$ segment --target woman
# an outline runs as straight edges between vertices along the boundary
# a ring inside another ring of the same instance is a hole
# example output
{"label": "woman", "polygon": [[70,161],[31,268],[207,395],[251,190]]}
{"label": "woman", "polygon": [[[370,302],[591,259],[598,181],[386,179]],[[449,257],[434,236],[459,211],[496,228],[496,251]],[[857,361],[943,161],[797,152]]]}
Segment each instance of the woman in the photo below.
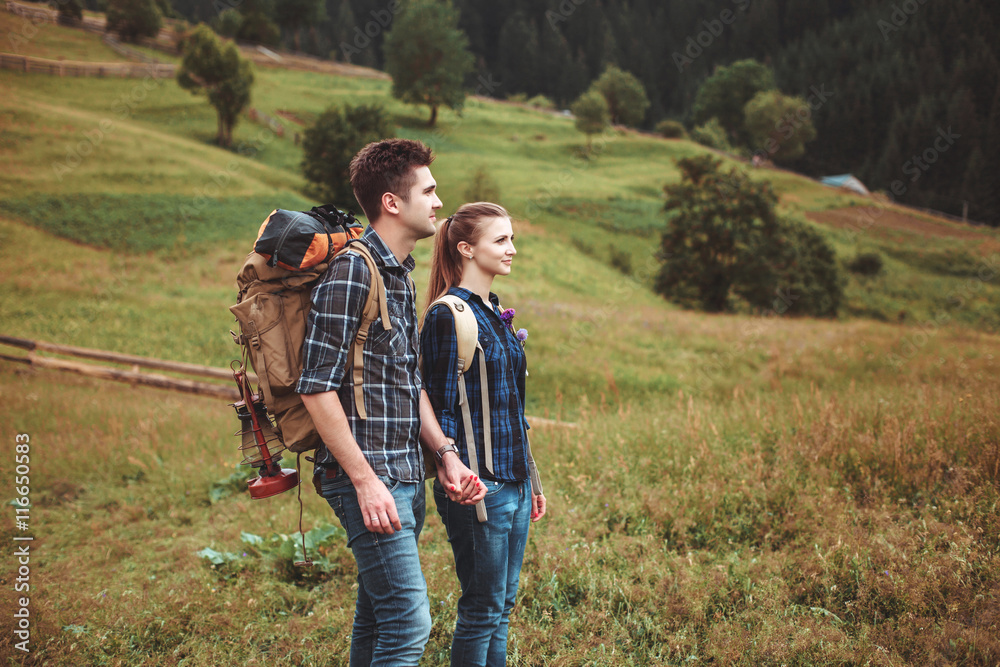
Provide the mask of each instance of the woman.
{"label": "woman", "polygon": [[[434,485],[435,502],[452,546],[462,590],[452,647],[451,666],[505,666],[510,611],[513,607],[530,523],[540,520],[547,509],[529,451],[524,408],[526,365],[523,342],[527,332],[515,333],[511,323],[513,311],[501,311],[496,295],[490,291],[495,276],[509,275],[515,252],[510,215],[499,205],[481,202],[464,205],[441,225],[436,236],[429,291],[431,304],[445,294],[457,295],[473,310],[478,326],[478,339],[486,359],[487,381],[484,388],[478,358],[464,374],[481,481],[487,486],[485,523],[478,520],[476,508],[450,501],[438,481]],[[425,387],[442,428],[467,466],[470,460],[458,389],[458,346],[454,315],[448,306],[438,305],[426,311],[421,337]],[[488,393],[492,470],[485,449],[482,391]]]}

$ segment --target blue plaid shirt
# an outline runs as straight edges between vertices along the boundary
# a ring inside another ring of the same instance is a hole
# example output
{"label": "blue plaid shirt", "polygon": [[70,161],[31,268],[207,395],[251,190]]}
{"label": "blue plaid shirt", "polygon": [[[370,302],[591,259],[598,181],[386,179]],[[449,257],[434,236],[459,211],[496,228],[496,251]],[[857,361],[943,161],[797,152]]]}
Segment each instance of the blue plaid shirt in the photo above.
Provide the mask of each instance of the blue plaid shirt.
{"label": "blue plaid shirt", "polygon": [[[308,394],[337,391],[355,439],[376,474],[407,482],[423,481],[423,457],[419,442],[420,422],[419,411],[421,380],[418,365],[418,337],[415,297],[409,275],[415,264],[409,255],[401,265],[373,228],[369,225],[359,241],[368,245],[384,280],[391,331],[384,331],[380,315],[371,325],[363,353],[364,366],[363,397],[367,420],[361,420],[357,414],[353,377],[345,371],[371,284],[369,271],[363,258],[355,253],[347,253],[335,259],[312,291],[313,308],[309,316],[303,351],[303,371],[297,386],[298,393]],[[335,460],[324,447],[317,454],[317,465],[334,466]]]}
{"label": "blue plaid shirt", "polygon": [[[526,361],[522,346],[513,333],[501,320],[497,297],[490,293],[490,305],[484,304],[479,296],[466,289],[454,287],[448,291],[471,305],[478,324],[480,344],[485,352],[488,378],[491,436],[494,460],[494,475],[486,470],[481,397],[482,381],[478,357],[474,358],[465,378],[481,477],[488,480],[505,481],[520,481],[528,478],[527,449],[527,423],[524,416]],[[458,355],[454,316],[447,306],[437,306],[426,314],[421,335],[425,387],[444,434],[454,439],[464,463],[469,464],[465,431],[459,400],[457,363]]]}

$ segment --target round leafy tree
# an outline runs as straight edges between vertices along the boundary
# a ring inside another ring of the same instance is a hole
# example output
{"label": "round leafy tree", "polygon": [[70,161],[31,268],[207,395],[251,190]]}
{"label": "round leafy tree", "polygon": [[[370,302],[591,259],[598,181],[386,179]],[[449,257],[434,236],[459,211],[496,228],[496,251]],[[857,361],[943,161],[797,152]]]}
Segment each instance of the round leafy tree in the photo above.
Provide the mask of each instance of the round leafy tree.
{"label": "round leafy tree", "polygon": [[591,148],[592,135],[601,132],[608,126],[610,119],[610,113],[607,102],[601,94],[594,90],[589,90],[570,106],[575,119],[576,129],[586,134],[587,138],[587,147],[588,153]]}
{"label": "round leafy tree", "polygon": [[232,132],[241,111],[249,104],[254,76],[250,62],[241,56],[236,46],[231,42],[223,43],[207,25],[201,24],[190,33],[185,42],[183,59],[177,73],[177,80],[180,86],[195,93],[205,92],[211,105],[216,109],[218,120],[217,144],[227,147],[232,144]]}
{"label": "round leafy tree", "polygon": [[385,55],[385,70],[393,79],[392,93],[397,98],[407,103],[430,106],[431,112],[428,125],[435,126],[439,107],[445,106],[457,111],[463,107],[466,94],[463,83],[465,78],[473,69],[473,57],[468,50],[468,39],[458,26],[459,15],[450,2],[438,0],[414,0],[406,3],[394,20],[391,31],[386,35],[383,48]]}
{"label": "round leafy tree", "polygon": [[691,111],[693,123],[698,126],[707,123],[711,118],[716,118],[731,138],[742,144],[748,141],[744,126],[744,107],[757,93],[776,88],[773,71],[769,67],[751,59],[734,62],[728,66],[718,67],[712,75],[699,88]]}
{"label": "round leafy tree", "polygon": [[630,73],[611,65],[605,71],[593,84],[593,88],[603,95],[607,103],[612,123],[635,127],[641,124],[650,105],[645,89],[639,79]]}
{"label": "round leafy tree", "polygon": [[657,292],[682,305],[712,312],[732,311],[739,301],[758,311],[820,316],[835,316],[842,296],[842,283],[833,252],[822,236],[804,223],[779,219],[775,210],[777,199],[768,182],[755,182],[738,170],[721,171],[721,161],[710,156],[702,155],[677,161],[682,174],[681,183],[667,185],[664,189],[667,196],[666,210],[671,214],[658,257],[663,263],[654,284]]}
{"label": "round leafy tree", "polygon": [[331,106],[320,115],[314,124],[305,131],[303,140],[304,156],[302,163],[303,174],[312,185],[312,191],[324,201],[346,209],[354,207],[355,200],[350,182],[349,164],[354,155],[368,143],[393,136],[393,128],[381,106],[376,105],[346,106],[342,108]]}
{"label": "round leafy tree", "polygon": [[744,109],[746,131],[750,141],[750,145],[756,152],[765,153],[776,162],[786,163],[805,154],[805,144],[816,138],[816,131],[812,122],[810,107],[803,98],[784,95],[775,89],[758,93],[746,105]]}
{"label": "round leafy tree", "polygon": [[106,15],[106,30],[117,33],[122,40],[128,42],[135,42],[144,37],[155,37],[159,32],[162,26],[162,14],[154,0],[108,0]]}

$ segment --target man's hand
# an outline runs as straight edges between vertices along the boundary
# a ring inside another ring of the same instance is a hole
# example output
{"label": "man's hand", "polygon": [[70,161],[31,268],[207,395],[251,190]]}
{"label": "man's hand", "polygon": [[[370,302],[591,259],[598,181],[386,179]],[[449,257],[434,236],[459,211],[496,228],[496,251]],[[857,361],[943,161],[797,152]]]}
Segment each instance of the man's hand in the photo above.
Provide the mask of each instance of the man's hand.
{"label": "man's hand", "polygon": [[402,528],[394,499],[385,484],[377,477],[373,475],[363,483],[355,485],[359,506],[367,529],[371,532],[390,535]]}
{"label": "man's hand", "polygon": [[450,451],[444,455],[443,460],[436,463],[439,480],[450,500],[467,505],[474,505],[485,497],[486,491],[485,484],[463,463],[456,453]]}

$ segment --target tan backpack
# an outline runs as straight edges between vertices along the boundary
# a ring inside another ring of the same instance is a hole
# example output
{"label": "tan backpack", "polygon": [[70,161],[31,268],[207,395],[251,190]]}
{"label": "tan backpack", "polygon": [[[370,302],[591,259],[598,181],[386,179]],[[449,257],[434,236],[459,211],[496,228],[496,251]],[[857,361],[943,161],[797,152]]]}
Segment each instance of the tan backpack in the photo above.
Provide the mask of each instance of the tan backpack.
{"label": "tan backpack", "polygon": [[[239,325],[240,333],[231,332],[234,341],[243,348],[244,361],[248,359],[258,377],[265,404],[275,421],[279,437],[288,449],[297,453],[317,449],[322,441],[308,412],[295,388],[302,371],[302,351],[311,304],[311,289],[330,265],[326,262],[301,270],[293,270],[269,265],[268,258],[258,252],[251,252],[237,277],[238,295],[236,304],[230,307]],[[392,329],[387,310],[384,282],[372,255],[365,243],[348,241],[333,257],[353,251],[365,259],[372,281],[357,335],[348,358],[347,372],[353,373],[359,418],[366,419],[363,398],[363,349],[370,325],[381,314],[384,330]]]}
{"label": "tan backpack", "polygon": [[[458,388],[470,468],[475,475],[479,476],[480,470],[472,420],[464,374],[472,365],[473,359],[478,353],[481,387],[487,386],[488,374],[485,355],[478,339],[478,322],[470,306],[458,296],[446,294],[429,305],[424,313],[429,313],[435,306],[444,305],[450,309],[455,321],[458,355]],[[493,455],[491,437],[489,397],[487,391],[481,391],[481,396],[483,420],[485,464],[488,471],[493,472]],[[529,470],[533,494],[543,494],[541,479],[530,449],[530,443],[526,441]],[[479,522],[484,522],[488,519],[484,500],[475,505]]]}

